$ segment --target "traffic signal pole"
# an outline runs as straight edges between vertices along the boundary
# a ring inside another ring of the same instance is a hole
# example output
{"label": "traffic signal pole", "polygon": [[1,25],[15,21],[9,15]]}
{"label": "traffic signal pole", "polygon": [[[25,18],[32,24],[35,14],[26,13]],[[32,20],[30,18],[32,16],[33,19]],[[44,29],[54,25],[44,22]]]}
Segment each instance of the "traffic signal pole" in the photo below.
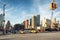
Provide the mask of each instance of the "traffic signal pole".
{"label": "traffic signal pole", "polygon": [[52,10],[51,19],[51,30],[53,28],[52,24],[53,12],[57,7],[57,5],[55,1],[56,0],[52,0],[52,3],[50,5],[50,10]]}

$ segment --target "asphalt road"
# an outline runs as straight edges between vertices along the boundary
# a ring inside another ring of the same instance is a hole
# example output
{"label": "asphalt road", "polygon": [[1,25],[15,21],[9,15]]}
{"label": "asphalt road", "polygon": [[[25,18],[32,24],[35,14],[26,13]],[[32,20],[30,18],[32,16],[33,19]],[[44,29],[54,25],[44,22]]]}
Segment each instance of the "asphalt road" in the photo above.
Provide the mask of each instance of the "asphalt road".
{"label": "asphalt road", "polygon": [[60,32],[54,32],[50,33],[37,33],[25,34],[16,34],[6,35],[2,35],[0,36],[0,40],[60,40]]}

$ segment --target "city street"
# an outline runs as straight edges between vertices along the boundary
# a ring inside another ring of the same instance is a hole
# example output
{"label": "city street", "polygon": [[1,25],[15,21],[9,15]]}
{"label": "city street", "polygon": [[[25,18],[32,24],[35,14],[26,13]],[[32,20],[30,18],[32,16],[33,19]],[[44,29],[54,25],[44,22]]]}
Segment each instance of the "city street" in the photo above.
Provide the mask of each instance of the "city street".
{"label": "city street", "polygon": [[60,32],[51,32],[47,33],[35,33],[23,34],[16,34],[6,35],[2,35],[0,36],[0,40],[60,40]]}

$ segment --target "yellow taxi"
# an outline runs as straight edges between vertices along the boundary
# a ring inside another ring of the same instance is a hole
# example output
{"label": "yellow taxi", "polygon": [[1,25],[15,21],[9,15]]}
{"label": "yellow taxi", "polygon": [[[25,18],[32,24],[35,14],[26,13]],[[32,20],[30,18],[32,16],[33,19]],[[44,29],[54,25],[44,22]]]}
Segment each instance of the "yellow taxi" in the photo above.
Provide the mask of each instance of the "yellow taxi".
{"label": "yellow taxi", "polygon": [[34,29],[30,30],[30,33],[37,33],[36,30],[32,30]]}

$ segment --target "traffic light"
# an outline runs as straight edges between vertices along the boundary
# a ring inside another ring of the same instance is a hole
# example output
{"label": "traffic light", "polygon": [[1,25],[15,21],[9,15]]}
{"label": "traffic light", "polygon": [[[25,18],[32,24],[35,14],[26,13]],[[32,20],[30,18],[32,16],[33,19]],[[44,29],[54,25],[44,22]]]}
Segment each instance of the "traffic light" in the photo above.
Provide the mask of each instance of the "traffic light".
{"label": "traffic light", "polygon": [[57,4],[55,3],[51,3],[50,6],[50,10],[55,10],[57,8]]}

